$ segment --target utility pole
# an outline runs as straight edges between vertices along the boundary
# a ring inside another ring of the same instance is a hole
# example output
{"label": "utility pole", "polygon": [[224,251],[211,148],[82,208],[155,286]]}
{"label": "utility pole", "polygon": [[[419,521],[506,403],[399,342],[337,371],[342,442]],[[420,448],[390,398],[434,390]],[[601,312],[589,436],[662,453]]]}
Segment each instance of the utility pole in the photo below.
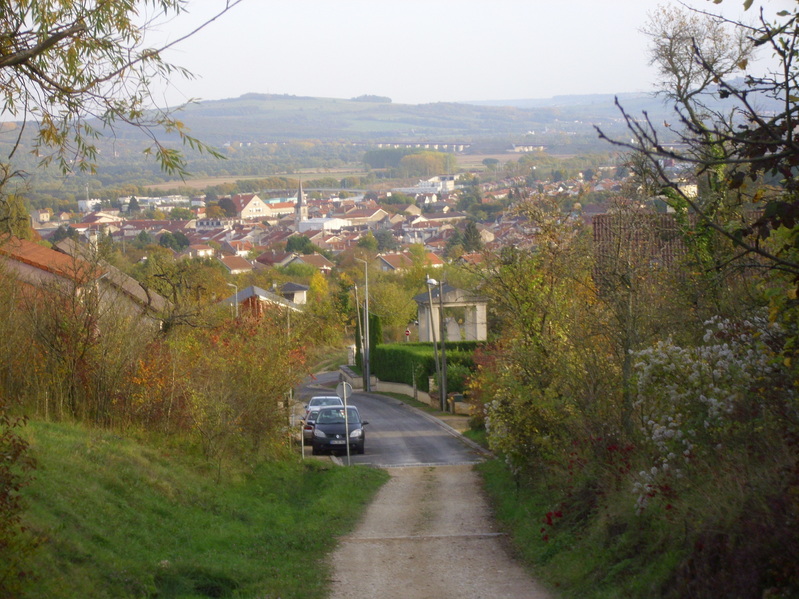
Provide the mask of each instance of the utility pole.
{"label": "utility pole", "polygon": [[[432,288],[438,284],[436,280],[429,277],[429,275],[426,275],[426,283],[428,292],[429,322],[430,330],[432,338],[434,350],[434,356],[436,368],[436,372],[439,380],[439,387],[441,387],[442,377],[437,346],[435,330],[435,324],[433,318],[433,311]],[[440,409],[445,412],[445,406],[441,397],[440,400]]]}
{"label": "utility pole", "polygon": [[370,357],[370,349],[371,344],[369,326],[370,315],[369,310],[368,272],[368,262],[362,259],[356,258],[357,261],[364,263],[365,276],[364,303],[364,366],[365,382],[364,384],[366,392],[371,392]]}
{"label": "utility pole", "polygon": [[[441,372],[440,376],[441,400],[444,412],[447,406],[447,373],[446,350],[445,346],[447,335],[444,314],[443,285],[443,280],[439,282],[439,325],[441,344]],[[453,405],[453,413],[454,411],[454,403]]]}

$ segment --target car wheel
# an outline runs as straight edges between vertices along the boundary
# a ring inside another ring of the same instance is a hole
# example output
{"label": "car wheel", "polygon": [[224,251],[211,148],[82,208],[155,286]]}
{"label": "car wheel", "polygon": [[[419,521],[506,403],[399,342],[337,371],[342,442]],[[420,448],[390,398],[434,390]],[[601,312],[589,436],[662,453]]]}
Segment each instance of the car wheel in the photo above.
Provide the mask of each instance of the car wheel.
{"label": "car wheel", "polygon": [[316,446],[313,446],[312,449],[312,455],[319,455],[320,451],[319,450]]}
{"label": "car wheel", "polygon": [[364,446],[359,446],[356,451],[357,451],[357,454],[362,455],[364,454],[365,450]]}

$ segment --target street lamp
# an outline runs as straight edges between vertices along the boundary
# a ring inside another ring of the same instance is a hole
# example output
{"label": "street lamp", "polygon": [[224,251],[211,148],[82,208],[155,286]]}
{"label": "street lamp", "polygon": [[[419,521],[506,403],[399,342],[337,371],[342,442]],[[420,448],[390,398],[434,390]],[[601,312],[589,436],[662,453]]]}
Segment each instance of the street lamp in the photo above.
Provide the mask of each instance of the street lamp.
{"label": "street lamp", "polygon": [[371,389],[370,362],[370,342],[369,319],[369,301],[368,278],[368,263],[365,259],[354,258],[358,261],[364,263],[365,276],[364,303],[364,345],[364,363],[365,385],[365,391],[370,393]]}
{"label": "street lamp", "polygon": [[238,294],[238,288],[236,284],[229,283],[225,283],[227,284],[227,286],[233,287],[235,291],[234,299],[235,311],[235,317],[237,320],[239,315]]}
{"label": "street lamp", "polygon": [[[429,306],[429,323],[434,349],[434,354],[436,370],[439,380],[439,384],[440,390],[443,390],[442,384],[443,380],[441,366],[439,360],[435,331],[435,326],[433,320],[433,313],[432,288],[438,285],[438,282],[426,275],[426,283],[428,292]],[[445,412],[445,395],[440,395],[440,409]]]}
{"label": "street lamp", "polygon": [[[445,344],[447,339],[447,333],[444,315],[443,284],[443,280],[439,280],[439,324],[441,353],[441,379],[440,383],[443,409],[445,412],[447,407],[447,365]],[[453,413],[454,411],[454,403],[453,405]]]}

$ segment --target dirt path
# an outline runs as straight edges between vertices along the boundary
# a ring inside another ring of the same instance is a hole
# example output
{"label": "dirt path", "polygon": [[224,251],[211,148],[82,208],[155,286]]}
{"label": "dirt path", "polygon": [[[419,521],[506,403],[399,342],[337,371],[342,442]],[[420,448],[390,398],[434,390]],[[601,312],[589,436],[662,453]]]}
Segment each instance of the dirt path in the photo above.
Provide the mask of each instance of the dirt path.
{"label": "dirt path", "polygon": [[553,599],[550,595],[511,559],[505,547],[505,540],[494,524],[477,475],[470,466],[390,468],[391,478],[378,494],[353,534],[343,539],[333,555],[333,578],[331,599],[348,599],[352,597],[379,597],[383,599]]}

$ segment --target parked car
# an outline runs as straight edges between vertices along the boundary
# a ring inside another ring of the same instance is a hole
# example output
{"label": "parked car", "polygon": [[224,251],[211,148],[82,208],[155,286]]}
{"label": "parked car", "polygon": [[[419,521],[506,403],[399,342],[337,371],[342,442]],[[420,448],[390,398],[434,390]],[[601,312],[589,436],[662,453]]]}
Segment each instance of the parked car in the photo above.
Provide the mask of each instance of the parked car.
{"label": "parked car", "polygon": [[341,398],[336,395],[327,395],[323,396],[313,396],[305,406],[306,412],[312,408],[316,408],[326,406],[343,406],[343,402]]}
{"label": "parked car", "polygon": [[302,420],[302,439],[304,445],[308,445],[312,440],[315,423],[320,407],[313,407],[307,410]]}
{"label": "parked car", "polygon": [[312,433],[312,452],[315,456],[324,451],[337,452],[346,452],[348,442],[351,451],[361,454],[365,452],[365,433],[364,426],[369,423],[362,420],[358,409],[354,406],[346,406],[346,422],[345,417],[344,406],[327,406],[319,409]]}
{"label": "parked car", "polygon": [[323,396],[313,396],[305,406],[305,413],[302,419],[302,434],[303,444],[308,444],[312,439],[316,416],[320,408],[324,406],[343,406],[343,402],[341,398],[336,395],[327,395]]}

